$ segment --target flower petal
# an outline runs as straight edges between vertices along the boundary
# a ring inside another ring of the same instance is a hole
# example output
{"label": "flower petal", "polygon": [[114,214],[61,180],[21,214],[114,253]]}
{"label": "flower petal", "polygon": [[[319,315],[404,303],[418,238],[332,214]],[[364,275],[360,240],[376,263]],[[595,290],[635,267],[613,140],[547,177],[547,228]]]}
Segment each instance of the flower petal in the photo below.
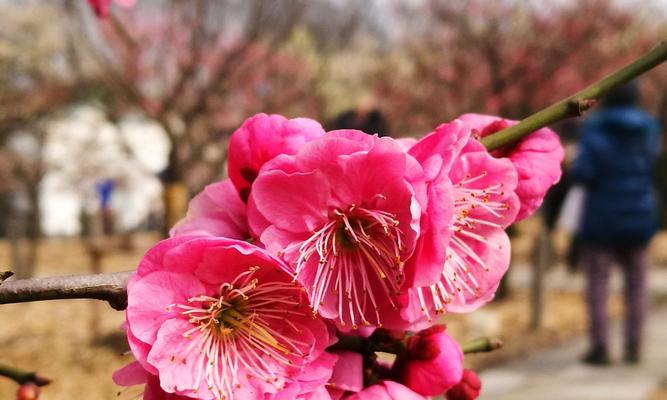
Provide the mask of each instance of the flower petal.
{"label": "flower petal", "polygon": [[147,344],[152,344],[156,339],[157,332],[161,324],[168,319],[174,317],[175,311],[167,309],[171,304],[187,304],[187,299],[205,292],[205,287],[200,281],[191,275],[168,272],[157,271],[144,276],[135,283],[128,295],[127,319],[128,327],[136,338]]}
{"label": "flower petal", "polygon": [[282,116],[276,115],[257,114],[245,121],[239,129],[232,134],[229,145],[229,152],[228,167],[229,177],[240,194],[243,200],[247,200],[250,188],[264,163],[281,154],[294,154],[305,143],[324,134],[324,130],[318,122],[304,118],[289,120]]}
{"label": "flower petal", "polygon": [[193,332],[190,339],[184,338],[184,333],[190,330],[194,326],[183,319],[173,318],[164,322],[158,331],[156,340],[148,356],[148,361],[159,371],[160,383],[161,387],[167,392],[199,397],[202,375],[200,371],[204,368],[207,361],[199,351],[195,350],[196,345],[201,338],[200,331]]}
{"label": "flower petal", "polygon": [[157,270],[170,270],[169,266],[165,264],[165,258],[166,254],[176,247],[193,239],[193,236],[178,236],[180,237],[162,240],[148,250],[142,258],[138,266],[136,276],[141,277]]}
{"label": "flower petal", "polygon": [[500,281],[509,267],[510,258],[511,254],[509,237],[503,230],[491,230],[484,235],[488,244],[485,244],[478,241],[469,241],[466,243],[477,255],[480,259],[484,260],[487,269],[482,268],[478,263],[470,262],[470,273],[475,279],[478,285],[476,294],[462,289],[459,296],[454,296],[451,303],[447,307],[448,311],[461,313],[472,311],[492,300],[499,285]]}
{"label": "flower petal", "polygon": [[363,388],[363,360],[360,353],[349,351],[337,351],[333,353],[338,356],[338,361],[336,362],[330,382],[334,385],[335,388],[353,392],[360,392]]}
{"label": "flower petal", "polygon": [[413,146],[409,149],[409,154],[415,158],[424,166],[428,176],[432,179],[442,170],[448,171],[461,150],[467,142],[470,135],[470,127],[455,119],[454,121],[440,125],[432,132],[421,139]]}
{"label": "flower petal", "polygon": [[[563,148],[560,143],[558,135],[549,128],[542,128],[524,137],[516,144],[493,151],[492,156],[500,158],[508,158],[514,165],[518,173],[518,184],[516,191],[522,204],[515,221],[521,220],[531,215],[541,204],[548,189],[559,181],[561,174],[561,164],[564,154]],[[507,127],[515,125],[519,122],[494,116],[475,114],[464,114],[458,118],[476,131],[482,138]]]}
{"label": "flower petal", "polygon": [[113,373],[112,378],[114,382],[118,385],[123,386],[131,386],[146,383],[148,374],[138,361],[134,361],[118,370]]}
{"label": "flower petal", "polygon": [[206,186],[204,190],[191,200],[186,217],[178,222],[170,231],[170,236],[196,235],[215,236],[244,240],[249,236],[246,217],[246,208],[231,181],[229,179]]}
{"label": "flower petal", "polygon": [[253,185],[252,197],[258,211],[276,227],[293,232],[309,232],[319,227],[328,216],[322,211],[327,209],[327,201],[329,194],[329,186],[320,172],[287,174],[281,171],[268,171],[260,176]]}

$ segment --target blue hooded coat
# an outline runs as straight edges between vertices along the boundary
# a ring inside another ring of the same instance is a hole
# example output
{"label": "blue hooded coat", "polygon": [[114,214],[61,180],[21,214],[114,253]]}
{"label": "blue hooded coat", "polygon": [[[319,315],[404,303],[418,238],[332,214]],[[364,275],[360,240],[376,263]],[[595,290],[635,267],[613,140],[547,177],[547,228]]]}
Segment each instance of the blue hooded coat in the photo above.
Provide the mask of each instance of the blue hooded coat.
{"label": "blue hooded coat", "polygon": [[603,108],[589,117],[583,125],[578,155],[574,163],[572,172],[574,180],[584,185],[586,191],[583,214],[580,223],[579,235],[583,242],[605,246],[639,246],[647,244],[658,228],[658,204],[656,190],[653,183],[655,168],[660,149],[660,135],[657,121],[638,107],[630,105],[618,105],[611,107]]}

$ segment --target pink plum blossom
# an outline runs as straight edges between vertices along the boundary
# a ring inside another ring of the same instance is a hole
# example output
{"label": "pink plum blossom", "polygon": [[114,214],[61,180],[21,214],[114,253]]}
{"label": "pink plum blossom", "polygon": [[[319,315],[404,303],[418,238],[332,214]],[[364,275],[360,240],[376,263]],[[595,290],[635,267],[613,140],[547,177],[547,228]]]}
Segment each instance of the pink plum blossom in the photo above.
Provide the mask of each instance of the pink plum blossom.
{"label": "pink plum blossom", "polygon": [[143,400],[187,400],[191,399],[190,397],[182,396],[171,393],[165,392],[161,387],[157,376],[151,374],[144,370],[139,362],[135,361],[118,370],[113,375],[113,380],[117,385],[124,386],[132,386],[142,384],[144,385]]}
{"label": "pink plum blossom", "polygon": [[[439,264],[435,271],[437,276],[416,276],[410,280],[416,286],[421,286],[438,281],[442,265],[445,261],[446,250],[451,234],[451,222],[453,217],[454,207],[453,187],[448,174],[454,161],[468,140],[470,133],[469,128],[455,120],[454,122],[438,126],[435,131],[415,143],[408,151],[422,166],[427,182],[427,202],[426,213],[429,217],[421,219],[421,230],[416,253],[408,262],[410,265],[433,261]],[[418,268],[408,268],[408,271],[416,271]]]}
{"label": "pink plum blossom", "polygon": [[330,386],[338,390],[349,392],[360,392],[363,388],[363,359],[360,353],[349,351],[335,351],[334,354],[338,356],[338,360],[334,366],[332,375],[330,381]]}
{"label": "pink plum blossom", "polygon": [[[429,198],[429,210],[440,214],[439,219],[447,219],[444,230],[441,224],[422,236],[430,241],[435,249],[439,242],[446,256],[441,266],[438,282],[410,290],[403,316],[412,322],[425,316],[424,327],[429,326],[434,314],[447,311],[466,312],[473,310],[492,299],[500,281],[509,266],[510,254],[510,243],[504,229],[513,222],[519,208],[519,203],[515,190],[517,183],[517,173],[510,160],[493,158],[479,145],[469,146],[466,125],[457,120],[442,126],[420,140],[409,152],[421,163],[430,179],[429,197],[437,197],[431,193],[447,188],[443,183],[437,187],[431,186],[442,181],[450,183],[449,201],[453,204],[452,209],[446,205],[439,209],[430,206],[432,202]],[[448,198],[442,193],[439,198]]]}
{"label": "pink plum blossom", "polygon": [[127,328],[130,347],[141,368],[156,377],[163,392],[203,400],[221,399],[266,399],[296,381],[326,382],[333,364],[322,363],[319,368],[312,368],[322,356],[329,357],[323,350],[333,342],[332,333],[322,320],[313,319],[300,286],[294,284],[281,263],[261,249],[244,242],[225,238],[203,237],[176,237],[161,242],[146,253],[128,286]]}
{"label": "pink plum blossom", "polygon": [[478,398],[481,391],[481,381],[474,371],[465,369],[461,381],[449,390],[446,394],[446,400],[474,400]]}
{"label": "pink plum blossom", "polygon": [[395,139],[396,141],[403,150],[407,152],[407,151],[417,143],[417,139],[412,137],[402,137],[404,138],[399,138]]}
{"label": "pink plum blossom", "polygon": [[248,198],[251,186],[256,178],[263,164],[281,154],[295,154],[303,144],[315,138],[322,136],[325,132],[319,123],[313,120],[305,118],[288,119],[280,115],[257,114],[249,118],[232,134],[229,144],[228,175],[245,203]]}
{"label": "pink plum blossom", "polygon": [[406,276],[432,276],[437,279],[442,259],[430,263],[425,261],[411,264],[415,271],[406,270],[407,261],[413,254],[426,204],[425,182],[421,166],[391,138],[381,138],[353,130],[339,130],[307,143],[293,156],[282,155],[265,164],[254,183],[248,206],[249,226],[271,252],[280,256],[287,262],[295,278],[304,284],[314,312],[333,320],[341,327],[380,326],[389,314],[398,314],[397,296],[401,293]]}
{"label": "pink plum blossom", "polygon": [[[280,392],[267,394],[261,399],[266,400],[330,400],[330,396],[325,386],[331,375],[332,368],[338,357],[328,353],[322,353],[308,368],[308,373],[302,373],[303,379],[298,378],[288,383]],[[113,381],[120,386],[131,386],[144,384],[143,400],[188,400],[192,397],[178,395],[164,391],[160,385],[158,376],[148,373],[139,362],[135,361],[113,373]]]}
{"label": "pink plum blossom", "polygon": [[409,388],[397,382],[387,380],[370,386],[359,392],[342,398],[346,400],[425,400],[429,397],[425,397],[415,392]]}
{"label": "pink plum blossom", "polygon": [[459,344],[446,333],[444,325],[437,325],[411,336],[408,340],[406,353],[397,363],[397,373],[400,377],[400,382],[417,393],[427,396],[434,396],[442,394],[461,381],[463,370],[463,362],[464,356]]}
{"label": "pink plum blossom", "polygon": [[246,206],[241,200],[235,188],[229,179],[214,183],[207,186],[189,202],[186,217],[179,221],[170,231],[170,237],[187,235],[198,236],[215,236],[243,240],[250,237],[249,230],[247,225]]}
{"label": "pink plum blossom", "polygon": [[330,400],[330,396],[325,386],[330,383],[332,378],[332,373],[339,360],[339,355],[328,352],[324,352],[312,362],[308,365],[307,370],[302,371],[300,375],[296,377],[290,382],[279,392],[265,395],[265,400]]}
{"label": "pink plum blossom", "polygon": [[[548,128],[542,128],[524,137],[515,144],[506,146],[491,153],[495,157],[508,158],[514,165],[518,173],[518,183],[516,192],[521,202],[521,207],[517,216],[517,222],[531,215],[542,203],[544,197],[549,188],[558,182],[561,176],[561,164],[564,154],[563,148],[556,133]],[[493,116],[477,114],[464,114],[458,118],[470,126],[479,137],[484,137],[510,126],[517,124],[519,122]]]}

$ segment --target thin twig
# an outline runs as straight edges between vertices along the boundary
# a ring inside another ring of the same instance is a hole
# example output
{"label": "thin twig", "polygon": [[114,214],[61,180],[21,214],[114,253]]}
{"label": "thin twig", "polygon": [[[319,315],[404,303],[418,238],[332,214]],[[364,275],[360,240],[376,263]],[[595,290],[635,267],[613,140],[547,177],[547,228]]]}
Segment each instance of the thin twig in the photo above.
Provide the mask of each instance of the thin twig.
{"label": "thin twig", "polygon": [[611,90],[628,82],[667,60],[667,42],[662,42],[659,46],[625,67],[598,81],[573,95],[538,112],[526,118],[519,123],[481,139],[482,144],[489,150],[494,150],[518,140],[532,132],[566,118],[580,116],[594,105],[596,101]]}
{"label": "thin twig", "polygon": [[488,352],[499,349],[503,346],[502,340],[498,338],[481,337],[467,342],[462,343],[461,347],[464,354],[484,352]]}
{"label": "thin twig", "polygon": [[126,272],[86,275],[60,276],[56,277],[24,279],[5,282],[0,288],[0,304],[16,303],[47,300],[66,299],[95,299],[107,301],[111,307],[117,310],[124,310],[127,305],[127,295],[126,290],[127,282],[133,271]]}
{"label": "thin twig", "polygon": [[3,376],[13,380],[18,384],[23,385],[29,383],[33,383],[38,386],[43,386],[48,385],[52,381],[49,379],[41,376],[36,373],[37,372],[27,371],[14,367],[3,364],[0,364],[0,376]]}
{"label": "thin twig", "polygon": [[14,275],[14,272],[10,271],[4,271],[0,272],[0,284],[2,284],[5,280]]}

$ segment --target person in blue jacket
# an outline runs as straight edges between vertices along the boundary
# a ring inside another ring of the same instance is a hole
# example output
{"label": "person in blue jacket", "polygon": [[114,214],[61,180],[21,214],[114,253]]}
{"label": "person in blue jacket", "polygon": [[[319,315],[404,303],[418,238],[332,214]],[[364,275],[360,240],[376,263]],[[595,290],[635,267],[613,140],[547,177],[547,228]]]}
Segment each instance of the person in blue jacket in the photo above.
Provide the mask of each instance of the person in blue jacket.
{"label": "person in blue jacket", "polygon": [[583,124],[578,153],[573,166],[572,174],[574,180],[585,187],[584,207],[578,233],[582,244],[582,256],[587,280],[586,297],[590,319],[589,331],[591,348],[582,361],[591,364],[603,365],[609,363],[607,313],[608,282],[611,266],[615,262],[621,266],[624,278],[625,316],[625,362],[636,363],[640,360],[641,339],[647,304],[646,281],[648,244],[658,228],[658,202],[654,180],[654,174],[660,150],[660,131],[657,121],[638,106],[639,91],[636,83],[629,83],[611,92],[602,100],[600,110],[591,114]]}

